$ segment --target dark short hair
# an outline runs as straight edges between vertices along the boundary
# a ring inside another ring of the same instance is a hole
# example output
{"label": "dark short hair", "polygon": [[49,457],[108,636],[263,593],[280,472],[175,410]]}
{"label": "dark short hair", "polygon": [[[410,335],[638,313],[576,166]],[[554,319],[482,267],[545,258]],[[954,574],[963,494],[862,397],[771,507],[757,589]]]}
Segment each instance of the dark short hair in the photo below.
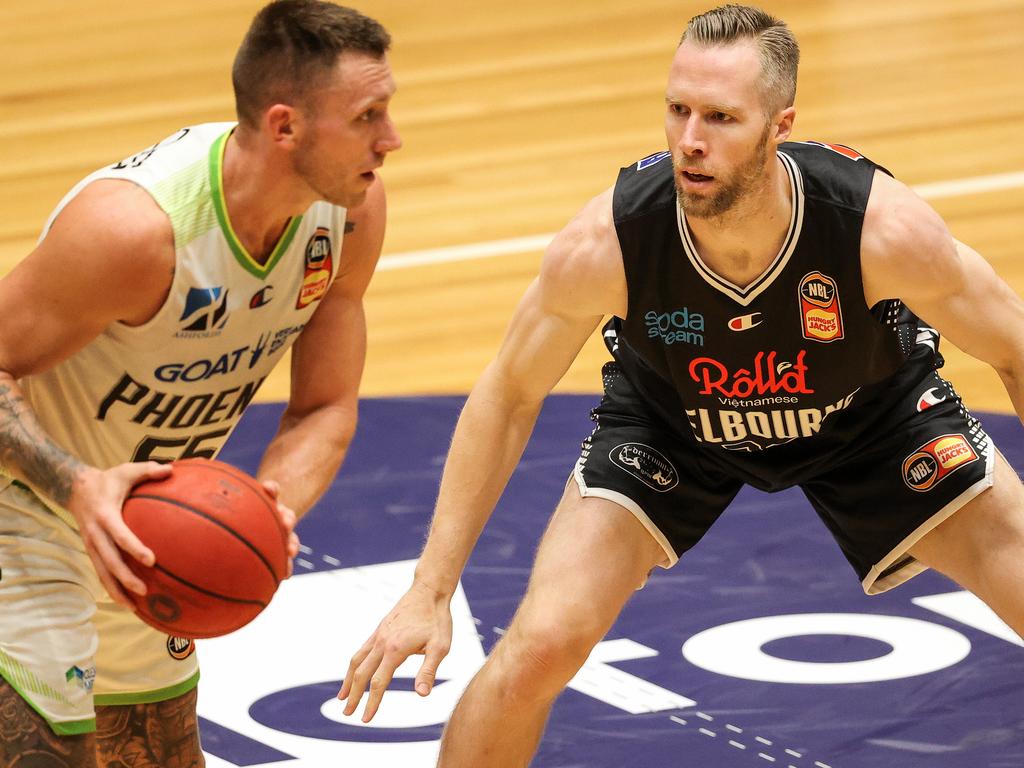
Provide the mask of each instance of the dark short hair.
{"label": "dark short hair", "polygon": [[390,36],[380,23],[352,9],[320,0],[275,0],[264,7],[255,17],[235,57],[232,74],[238,120],[251,127],[256,125],[263,110],[275,103],[294,103],[308,94],[334,66],[342,53],[350,51],[382,58],[390,46]]}
{"label": "dark short hair", "polygon": [[679,44],[688,40],[703,46],[729,44],[742,39],[754,40],[758,48],[763,76],[761,87],[766,111],[770,114],[794,104],[799,60],[799,46],[789,27],[782,21],[755,7],[735,4],[727,4],[691,18]]}

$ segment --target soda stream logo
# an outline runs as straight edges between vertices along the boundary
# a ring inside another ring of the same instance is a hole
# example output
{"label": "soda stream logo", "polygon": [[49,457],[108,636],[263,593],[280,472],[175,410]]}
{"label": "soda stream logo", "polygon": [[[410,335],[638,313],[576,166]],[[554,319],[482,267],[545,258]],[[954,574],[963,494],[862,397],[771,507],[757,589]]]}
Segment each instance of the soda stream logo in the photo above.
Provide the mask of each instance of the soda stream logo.
{"label": "soda stream logo", "polygon": [[704,346],[704,338],[705,322],[704,317],[701,313],[691,312],[688,308],[684,307],[670,312],[659,313],[653,310],[647,312],[644,317],[649,338],[659,338],[667,345],[672,345],[678,343],[684,343],[696,346]]}

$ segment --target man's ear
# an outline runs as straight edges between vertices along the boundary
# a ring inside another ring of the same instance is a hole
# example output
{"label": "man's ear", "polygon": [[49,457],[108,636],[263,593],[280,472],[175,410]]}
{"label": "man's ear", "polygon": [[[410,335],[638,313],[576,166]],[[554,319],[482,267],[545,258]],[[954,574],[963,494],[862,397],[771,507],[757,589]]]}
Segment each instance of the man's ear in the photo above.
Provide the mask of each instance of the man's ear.
{"label": "man's ear", "polygon": [[795,120],[795,106],[790,106],[776,113],[772,121],[774,128],[774,140],[778,145],[788,140],[792,132],[793,125]]}
{"label": "man's ear", "polygon": [[296,144],[303,128],[302,117],[296,108],[285,104],[278,103],[271,106],[264,112],[263,123],[269,137],[273,143],[291,148]]}

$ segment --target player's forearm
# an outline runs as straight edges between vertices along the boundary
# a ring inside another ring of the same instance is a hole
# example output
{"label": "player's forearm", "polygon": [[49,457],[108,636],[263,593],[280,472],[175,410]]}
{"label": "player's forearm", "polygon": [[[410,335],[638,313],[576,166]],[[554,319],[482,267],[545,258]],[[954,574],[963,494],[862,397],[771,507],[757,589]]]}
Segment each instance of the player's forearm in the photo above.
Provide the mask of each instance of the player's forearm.
{"label": "player's forearm", "polygon": [[328,488],[341,465],[355,432],[356,416],[354,409],[333,406],[318,409],[303,415],[292,415],[287,410],[283,416],[277,433],[265,451],[257,475],[259,481],[272,480],[280,484],[280,500],[300,517],[310,509]]}
{"label": "player's forearm", "polygon": [[521,403],[507,399],[501,388],[487,386],[486,378],[473,390],[459,419],[443,474],[436,509],[428,538],[416,570],[416,581],[438,593],[450,596],[454,591],[471,552],[519,460],[529,439],[542,403]]}
{"label": "player's forearm", "polygon": [[86,466],[78,459],[55,443],[42,428],[14,378],[5,372],[0,372],[0,471],[26,482],[57,503],[66,507],[69,503],[75,479]]}

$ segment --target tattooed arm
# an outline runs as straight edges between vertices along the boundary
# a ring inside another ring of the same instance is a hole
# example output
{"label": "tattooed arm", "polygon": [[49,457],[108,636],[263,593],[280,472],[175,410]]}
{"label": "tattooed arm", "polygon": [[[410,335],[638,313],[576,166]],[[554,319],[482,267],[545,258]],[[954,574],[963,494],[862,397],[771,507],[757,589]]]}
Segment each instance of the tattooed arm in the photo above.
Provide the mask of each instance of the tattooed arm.
{"label": "tattooed arm", "polygon": [[45,433],[17,383],[20,378],[44,371],[82,348],[114,321],[135,325],[148,321],[162,304],[170,287],[174,263],[173,236],[168,219],[146,192],[127,182],[99,181],[88,186],[65,207],[42,243],[0,281],[0,471],[30,485],[36,492],[68,510],[76,519],[86,548],[106,589],[114,599],[127,603],[122,587],[144,594],[144,586],[125,565],[117,547],[144,562],[152,562],[152,554],[123,523],[120,506],[132,486],[144,478],[164,476],[170,471],[153,463],[121,465],[105,471],[84,464]]}
{"label": "tattooed arm", "polygon": [[83,463],[56,444],[43,432],[34,414],[25,402],[17,383],[8,372],[0,371],[0,469],[27,482],[64,507],[69,503],[73,479],[84,467]]}

